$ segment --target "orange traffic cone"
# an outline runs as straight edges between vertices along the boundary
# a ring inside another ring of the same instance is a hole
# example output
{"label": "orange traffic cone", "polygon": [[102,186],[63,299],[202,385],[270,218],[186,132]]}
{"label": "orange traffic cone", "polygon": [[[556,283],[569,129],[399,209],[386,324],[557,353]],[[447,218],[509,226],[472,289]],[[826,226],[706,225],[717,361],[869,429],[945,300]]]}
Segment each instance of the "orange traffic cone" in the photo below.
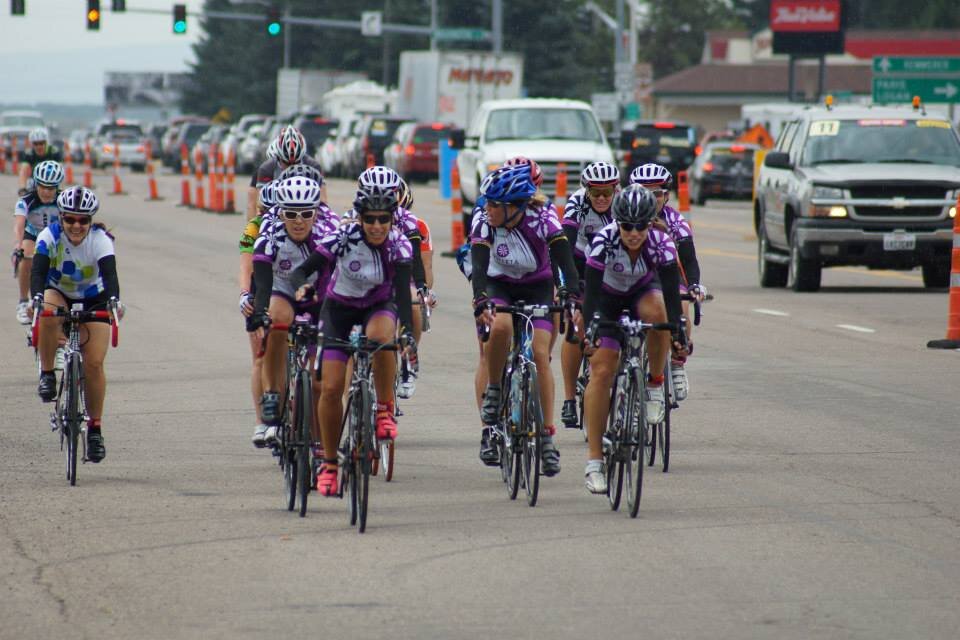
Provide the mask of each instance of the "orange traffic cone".
{"label": "orange traffic cone", "polygon": [[960,349],[960,196],[958,196],[955,211],[953,234],[953,243],[950,282],[946,340],[932,340],[927,343],[927,348],[948,349]]}
{"label": "orange traffic cone", "polygon": [[688,179],[687,171],[679,171],[677,175],[677,185],[678,207],[678,212],[690,212],[690,201]]}

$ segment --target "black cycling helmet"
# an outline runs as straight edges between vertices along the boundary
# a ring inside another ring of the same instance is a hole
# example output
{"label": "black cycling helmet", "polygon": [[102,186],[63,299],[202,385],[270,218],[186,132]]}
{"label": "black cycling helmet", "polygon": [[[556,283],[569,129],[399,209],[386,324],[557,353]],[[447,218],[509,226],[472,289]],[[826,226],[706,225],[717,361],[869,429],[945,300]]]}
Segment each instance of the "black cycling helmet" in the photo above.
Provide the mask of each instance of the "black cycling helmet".
{"label": "black cycling helmet", "polygon": [[617,193],[611,205],[612,216],[617,223],[630,223],[648,225],[653,221],[657,214],[657,198],[651,191],[640,185],[630,185]]}
{"label": "black cycling helmet", "polygon": [[368,211],[382,211],[395,212],[398,206],[398,194],[395,186],[366,185],[361,187],[357,190],[353,205],[354,209],[358,215]]}

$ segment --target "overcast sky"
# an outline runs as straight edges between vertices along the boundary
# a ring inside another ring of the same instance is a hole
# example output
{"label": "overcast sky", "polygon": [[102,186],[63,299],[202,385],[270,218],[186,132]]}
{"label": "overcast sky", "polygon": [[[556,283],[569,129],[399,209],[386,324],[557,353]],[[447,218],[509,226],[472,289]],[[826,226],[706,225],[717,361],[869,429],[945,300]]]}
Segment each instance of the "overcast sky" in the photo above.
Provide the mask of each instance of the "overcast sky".
{"label": "overcast sky", "polygon": [[111,0],[101,0],[102,15],[100,31],[87,31],[86,26],[86,0],[26,0],[26,16],[11,16],[9,0],[0,0],[0,74],[3,90],[0,94],[0,103],[58,102],[76,104],[102,104],[104,71],[187,71],[187,62],[193,60],[191,45],[200,37],[198,14],[202,8],[203,0],[177,0],[187,5],[188,27],[186,36],[172,33],[172,0],[126,0],[127,9],[150,9],[164,11],[158,14],[110,13]]}

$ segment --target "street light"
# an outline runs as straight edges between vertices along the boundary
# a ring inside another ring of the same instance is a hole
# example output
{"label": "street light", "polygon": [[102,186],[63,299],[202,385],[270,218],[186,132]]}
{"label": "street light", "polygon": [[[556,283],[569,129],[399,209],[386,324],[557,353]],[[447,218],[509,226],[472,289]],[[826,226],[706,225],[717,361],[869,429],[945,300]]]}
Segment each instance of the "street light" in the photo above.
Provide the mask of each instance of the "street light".
{"label": "street light", "polygon": [[281,17],[281,13],[279,9],[275,8],[269,8],[267,11],[267,31],[270,36],[279,36],[282,30],[282,26],[280,21]]}
{"label": "street light", "polygon": [[187,29],[187,19],[186,4],[175,4],[173,7],[173,32],[176,34],[185,34]]}
{"label": "street light", "polygon": [[87,30],[99,31],[100,27],[100,19],[101,15],[100,10],[100,0],[87,0],[87,10],[86,14]]}

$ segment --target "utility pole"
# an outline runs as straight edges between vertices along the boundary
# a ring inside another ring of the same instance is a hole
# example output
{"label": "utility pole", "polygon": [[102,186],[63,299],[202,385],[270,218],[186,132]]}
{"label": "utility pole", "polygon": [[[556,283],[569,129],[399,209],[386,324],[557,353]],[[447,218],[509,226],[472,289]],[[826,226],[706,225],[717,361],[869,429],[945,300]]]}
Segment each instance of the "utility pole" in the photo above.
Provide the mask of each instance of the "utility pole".
{"label": "utility pole", "polygon": [[438,26],[438,0],[429,0],[430,4],[430,28],[431,32],[430,43],[430,50],[433,51],[437,50],[436,30]]}
{"label": "utility pole", "polygon": [[283,33],[284,37],[283,50],[283,68],[290,68],[291,40],[292,25],[289,21],[290,16],[291,18],[289,3],[284,10],[284,26]]}
{"label": "utility pole", "polygon": [[[391,42],[390,35],[385,32],[382,35],[383,40],[382,51],[382,84],[385,88],[389,88],[390,78],[390,68]],[[388,23],[390,8],[390,0],[384,0],[383,21]]]}
{"label": "utility pole", "polygon": [[492,50],[494,54],[501,54],[503,41],[502,27],[503,17],[502,0],[492,0]]}

